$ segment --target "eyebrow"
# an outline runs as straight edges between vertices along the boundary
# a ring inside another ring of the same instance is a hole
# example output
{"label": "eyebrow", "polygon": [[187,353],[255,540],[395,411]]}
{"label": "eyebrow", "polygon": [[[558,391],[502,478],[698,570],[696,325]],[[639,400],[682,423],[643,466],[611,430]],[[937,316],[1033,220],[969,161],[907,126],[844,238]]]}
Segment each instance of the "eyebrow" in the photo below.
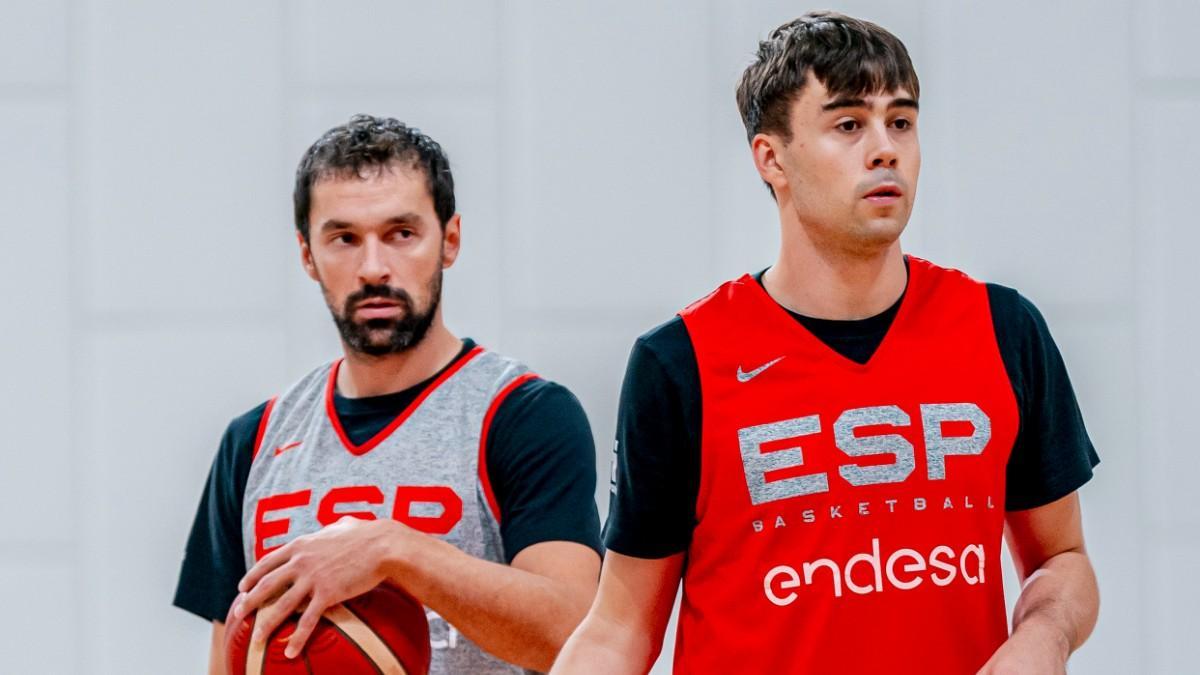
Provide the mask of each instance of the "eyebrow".
{"label": "eyebrow", "polygon": [[[405,212],[405,213],[390,217],[385,222],[385,224],[396,225],[418,223],[422,220],[419,215],[413,212]],[[323,232],[350,229],[354,226],[350,223],[334,219],[330,219],[321,224],[320,230]]]}
{"label": "eyebrow", "polygon": [[[866,100],[861,98],[840,97],[832,101],[823,105],[821,110],[825,112],[845,108],[868,107]],[[894,98],[888,104],[886,109],[903,108],[909,108],[915,110],[919,110],[919,104],[915,99],[907,98]]]}

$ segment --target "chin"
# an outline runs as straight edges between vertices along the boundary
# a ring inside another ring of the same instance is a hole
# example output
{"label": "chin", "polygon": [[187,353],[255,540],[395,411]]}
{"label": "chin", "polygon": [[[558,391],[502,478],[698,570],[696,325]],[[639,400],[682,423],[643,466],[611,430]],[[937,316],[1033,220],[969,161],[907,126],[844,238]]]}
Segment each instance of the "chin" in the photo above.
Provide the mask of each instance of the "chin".
{"label": "chin", "polygon": [[886,220],[882,219],[866,223],[859,227],[846,238],[847,248],[862,255],[874,255],[885,251],[896,244],[905,227],[905,223],[888,219]]}

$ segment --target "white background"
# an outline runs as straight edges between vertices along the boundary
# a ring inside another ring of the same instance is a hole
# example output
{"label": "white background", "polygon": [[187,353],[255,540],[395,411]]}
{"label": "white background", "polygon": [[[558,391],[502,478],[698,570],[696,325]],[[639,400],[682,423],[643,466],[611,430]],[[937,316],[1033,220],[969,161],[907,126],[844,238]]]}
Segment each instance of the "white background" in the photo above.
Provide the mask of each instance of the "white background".
{"label": "white background", "polygon": [[[457,332],[527,361],[577,392],[590,415],[597,442],[602,512],[620,377],[633,338],[728,277],[770,265],[778,237],[773,205],[753,172],[733,98],[735,80],[768,29],[809,9],[796,3],[723,0],[462,3],[273,1],[4,0],[0,7],[0,248],[3,452],[0,456],[0,672],[202,673],[210,627],[170,605],[183,545],[224,424],[336,352],[335,332],[319,295],[298,266],[290,210],[291,179],[299,155],[318,134],[357,111],[397,116],[440,139],[453,162],[464,225],[464,254],[446,279],[448,321]],[[1200,153],[1200,60],[1194,48],[1200,5],[1196,0],[1013,0],[986,2],[861,0],[835,6],[886,25],[908,44],[921,78],[924,167],[920,197],[904,243],[909,251],[1018,288],[1042,308],[1061,346],[1103,463],[1083,493],[1087,536],[1103,590],[1098,631],[1072,661],[1078,673],[1179,673],[1195,668],[1200,600],[1200,502],[1192,491],[1200,466],[1195,430],[1200,363],[1195,252],[1200,241],[1195,179]]]}

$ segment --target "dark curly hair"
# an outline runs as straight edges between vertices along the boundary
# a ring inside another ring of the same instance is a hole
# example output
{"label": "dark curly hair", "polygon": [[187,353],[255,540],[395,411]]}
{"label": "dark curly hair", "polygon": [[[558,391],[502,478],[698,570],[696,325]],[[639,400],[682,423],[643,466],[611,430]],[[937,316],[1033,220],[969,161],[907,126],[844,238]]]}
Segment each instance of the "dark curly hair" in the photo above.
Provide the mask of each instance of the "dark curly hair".
{"label": "dark curly hair", "polygon": [[758,133],[773,133],[790,142],[789,106],[800,94],[810,71],[833,95],[853,97],[905,89],[915,101],[919,99],[919,80],[904,44],[891,33],[876,24],[830,11],[818,11],[808,13],[773,30],[767,39],[760,42],[755,60],[744,70],[735,95],[749,141]]}
{"label": "dark curly hair", "polygon": [[297,169],[293,199],[296,228],[307,242],[309,238],[309,217],[312,200],[312,188],[316,181],[325,178],[367,177],[369,171],[379,171],[396,162],[423,171],[440,225],[444,226],[456,212],[453,179],[448,159],[439,144],[426,134],[395,119],[357,114],[346,123],[328,130],[305,152]]}

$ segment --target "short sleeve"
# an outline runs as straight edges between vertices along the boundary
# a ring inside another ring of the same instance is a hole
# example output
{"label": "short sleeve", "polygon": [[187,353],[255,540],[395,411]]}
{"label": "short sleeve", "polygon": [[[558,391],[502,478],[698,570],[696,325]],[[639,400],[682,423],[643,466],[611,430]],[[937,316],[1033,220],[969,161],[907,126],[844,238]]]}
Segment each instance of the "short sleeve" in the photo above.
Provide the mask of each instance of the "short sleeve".
{"label": "short sleeve", "polygon": [[267,404],[263,403],[230,423],[222,438],[207,479],[187,542],[173,604],[205,619],[223,621],[230,605],[237,594],[236,585],[246,572],[242,544],[242,501],[252,459],[256,434]]}
{"label": "short sleeve", "polygon": [[499,405],[490,426],[485,450],[488,475],[500,510],[500,529],[506,557],[509,563],[523,550],[535,544],[548,541],[567,541],[582,544],[602,554],[599,518],[595,500],[596,476],[595,444],[585,412],[576,397],[564,386],[542,379],[532,379],[518,386]]}
{"label": "short sleeve", "polygon": [[677,317],[639,338],[631,351],[620,396],[609,512],[605,528],[605,543],[609,549],[625,555],[643,558],[661,558],[688,550],[696,523],[695,511],[700,479],[700,406],[699,373],[692,344],[683,320]]}
{"label": "short sleeve", "polygon": [[1013,289],[989,284],[988,290],[997,342],[1017,400],[1020,417],[1019,429],[1007,467],[1006,509],[1023,510],[1048,504],[1070,494],[1090,480],[1099,458],[1085,427],[1083,417],[1062,356],[1051,335],[1044,317],[1030,301]]}

